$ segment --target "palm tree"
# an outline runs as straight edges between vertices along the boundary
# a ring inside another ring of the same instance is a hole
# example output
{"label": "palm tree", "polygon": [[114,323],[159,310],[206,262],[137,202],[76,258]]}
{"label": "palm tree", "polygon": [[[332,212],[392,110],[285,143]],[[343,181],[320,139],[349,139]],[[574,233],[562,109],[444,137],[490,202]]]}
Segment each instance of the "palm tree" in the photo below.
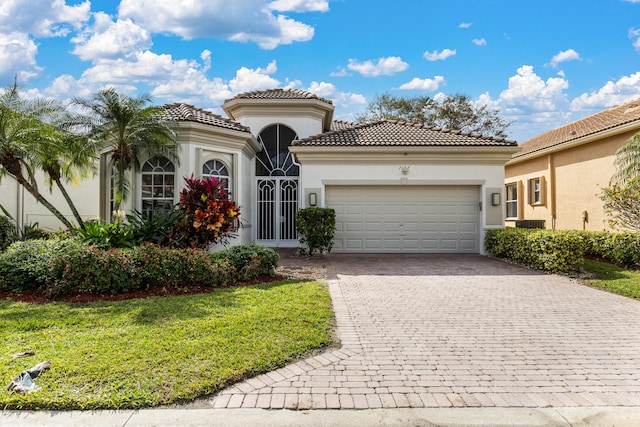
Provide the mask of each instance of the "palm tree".
{"label": "palm tree", "polygon": [[39,191],[35,176],[35,171],[39,163],[38,152],[43,145],[52,144],[60,137],[60,132],[53,124],[57,116],[62,112],[62,108],[56,101],[39,99],[33,100],[23,100],[19,98],[17,80],[13,85],[6,88],[0,97],[0,177],[7,175],[11,176],[64,224],[67,228],[72,229],[73,227],[69,220],[44,197]]}
{"label": "palm tree", "polygon": [[80,178],[87,177],[93,173],[96,156],[95,148],[83,136],[65,132],[61,132],[59,137],[38,146],[36,151],[38,165],[46,174],[50,192],[52,191],[54,184],[58,186],[80,228],[84,229],[84,222],[63,183],[63,178],[68,182],[76,181]]}
{"label": "palm tree", "polygon": [[113,87],[99,91],[88,99],[76,98],[72,102],[88,112],[82,120],[74,123],[74,127],[85,129],[88,136],[99,149],[108,149],[111,155],[114,171],[114,185],[115,209],[119,211],[121,203],[127,200],[132,187],[127,176],[136,161],[140,165],[140,160],[146,157],[163,156],[177,163],[179,146],[176,142],[171,121],[167,120],[161,107],[144,106],[152,101],[148,94],[132,97],[118,93]]}
{"label": "palm tree", "polygon": [[623,146],[616,151],[616,158],[615,160],[616,172],[611,179],[621,185],[623,185],[635,178],[640,177],[640,132],[638,132]]}

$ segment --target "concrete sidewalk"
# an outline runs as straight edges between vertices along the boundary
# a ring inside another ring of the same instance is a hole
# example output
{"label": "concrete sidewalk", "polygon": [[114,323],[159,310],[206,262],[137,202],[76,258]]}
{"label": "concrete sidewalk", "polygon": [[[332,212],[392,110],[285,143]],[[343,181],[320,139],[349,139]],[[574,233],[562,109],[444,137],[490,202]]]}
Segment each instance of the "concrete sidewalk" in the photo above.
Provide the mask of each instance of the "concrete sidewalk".
{"label": "concrete sidewalk", "polygon": [[31,427],[51,426],[98,427],[140,427],[163,426],[196,427],[204,426],[217,427],[241,427],[252,426],[275,427],[313,426],[323,427],[394,426],[457,426],[491,427],[506,426],[553,427],[585,427],[589,426],[608,427],[637,427],[640,423],[640,408],[611,408],[586,407],[582,408],[448,408],[344,410],[291,411],[287,410],[270,411],[257,409],[156,409],[133,411],[82,411],[60,412],[0,411],[0,427],[12,427],[16,426]]}

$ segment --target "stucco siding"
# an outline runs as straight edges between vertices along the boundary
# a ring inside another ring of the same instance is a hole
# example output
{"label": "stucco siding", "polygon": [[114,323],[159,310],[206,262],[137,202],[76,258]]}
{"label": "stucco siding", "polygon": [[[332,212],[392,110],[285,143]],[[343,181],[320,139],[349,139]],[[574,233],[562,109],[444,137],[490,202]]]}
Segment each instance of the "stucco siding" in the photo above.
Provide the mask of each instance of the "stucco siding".
{"label": "stucco siding", "polygon": [[[610,230],[602,201],[599,197],[604,187],[608,186],[610,178],[615,172],[614,162],[616,150],[627,142],[634,132],[626,132],[603,139],[590,141],[581,145],[574,145],[565,149],[553,151],[513,163],[508,163],[505,168],[505,184],[522,183],[522,194],[518,194],[518,198],[523,204],[519,219],[544,220],[546,228],[565,229]],[[537,205],[530,205],[529,180],[544,176],[546,195],[544,203]],[[515,219],[507,218],[504,223],[508,226],[515,225]],[[583,212],[587,212],[587,221],[583,221]]]}

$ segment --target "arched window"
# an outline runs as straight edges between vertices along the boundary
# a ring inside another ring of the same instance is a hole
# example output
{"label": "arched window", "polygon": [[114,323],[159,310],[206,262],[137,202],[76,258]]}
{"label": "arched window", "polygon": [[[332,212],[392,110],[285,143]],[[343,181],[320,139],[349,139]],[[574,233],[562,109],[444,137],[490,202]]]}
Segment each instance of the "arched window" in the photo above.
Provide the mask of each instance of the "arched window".
{"label": "arched window", "polygon": [[266,128],[259,134],[257,138],[263,149],[257,154],[256,171],[256,176],[299,176],[299,167],[293,161],[292,155],[288,149],[292,141],[298,139],[297,134],[290,128],[284,125],[276,124]]}
{"label": "arched window", "polygon": [[225,183],[225,189],[228,193],[231,188],[231,177],[229,173],[229,169],[221,161],[215,160],[209,160],[203,164],[202,173],[202,177],[209,177],[214,178]]}
{"label": "arched window", "polygon": [[156,212],[167,212],[171,211],[174,205],[175,175],[175,166],[171,161],[163,157],[153,157],[144,163],[141,170],[142,184],[141,190],[142,212],[152,214]]}

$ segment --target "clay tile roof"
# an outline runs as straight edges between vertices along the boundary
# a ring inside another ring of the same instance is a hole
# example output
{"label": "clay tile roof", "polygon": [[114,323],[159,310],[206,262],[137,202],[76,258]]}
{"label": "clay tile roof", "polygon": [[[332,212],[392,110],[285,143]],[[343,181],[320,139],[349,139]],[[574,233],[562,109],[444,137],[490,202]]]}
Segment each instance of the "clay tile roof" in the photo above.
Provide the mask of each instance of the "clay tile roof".
{"label": "clay tile roof", "polygon": [[340,130],[356,126],[356,123],[352,122],[345,121],[339,120],[333,120],[331,124],[330,129],[331,131]]}
{"label": "clay tile roof", "polygon": [[324,133],[299,140],[291,144],[298,146],[425,146],[517,146],[515,141],[496,138],[463,132],[437,128],[399,121],[391,120],[385,120],[361,124],[353,124]]}
{"label": "clay tile roof", "polygon": [[318,96],[310,92],[296,89],[284,88],[286,89],[273,89],[247,92],[239,94],[231,99],[225,100],[225,103],[234,99],[264,99],[268,100],[281,99],[315,99],[332,105],[332,101]]}
{"label": "clay tile roof", "polygon": [[595,114],[541,134],[530,139],[520,144],[521,150],[512,156],[513,159],[529,154],[540,151],[587,136],[640,120],[640,98],[632,101]]}
{"label": "clay tile roof", "polygon": [[235,130],[249,132],[249,128],[239,123],[202,109],[188,104],[180,103],[166,104],[161,108],[164,108],[166,117],[170,120],[181,121],[189,121]]}

